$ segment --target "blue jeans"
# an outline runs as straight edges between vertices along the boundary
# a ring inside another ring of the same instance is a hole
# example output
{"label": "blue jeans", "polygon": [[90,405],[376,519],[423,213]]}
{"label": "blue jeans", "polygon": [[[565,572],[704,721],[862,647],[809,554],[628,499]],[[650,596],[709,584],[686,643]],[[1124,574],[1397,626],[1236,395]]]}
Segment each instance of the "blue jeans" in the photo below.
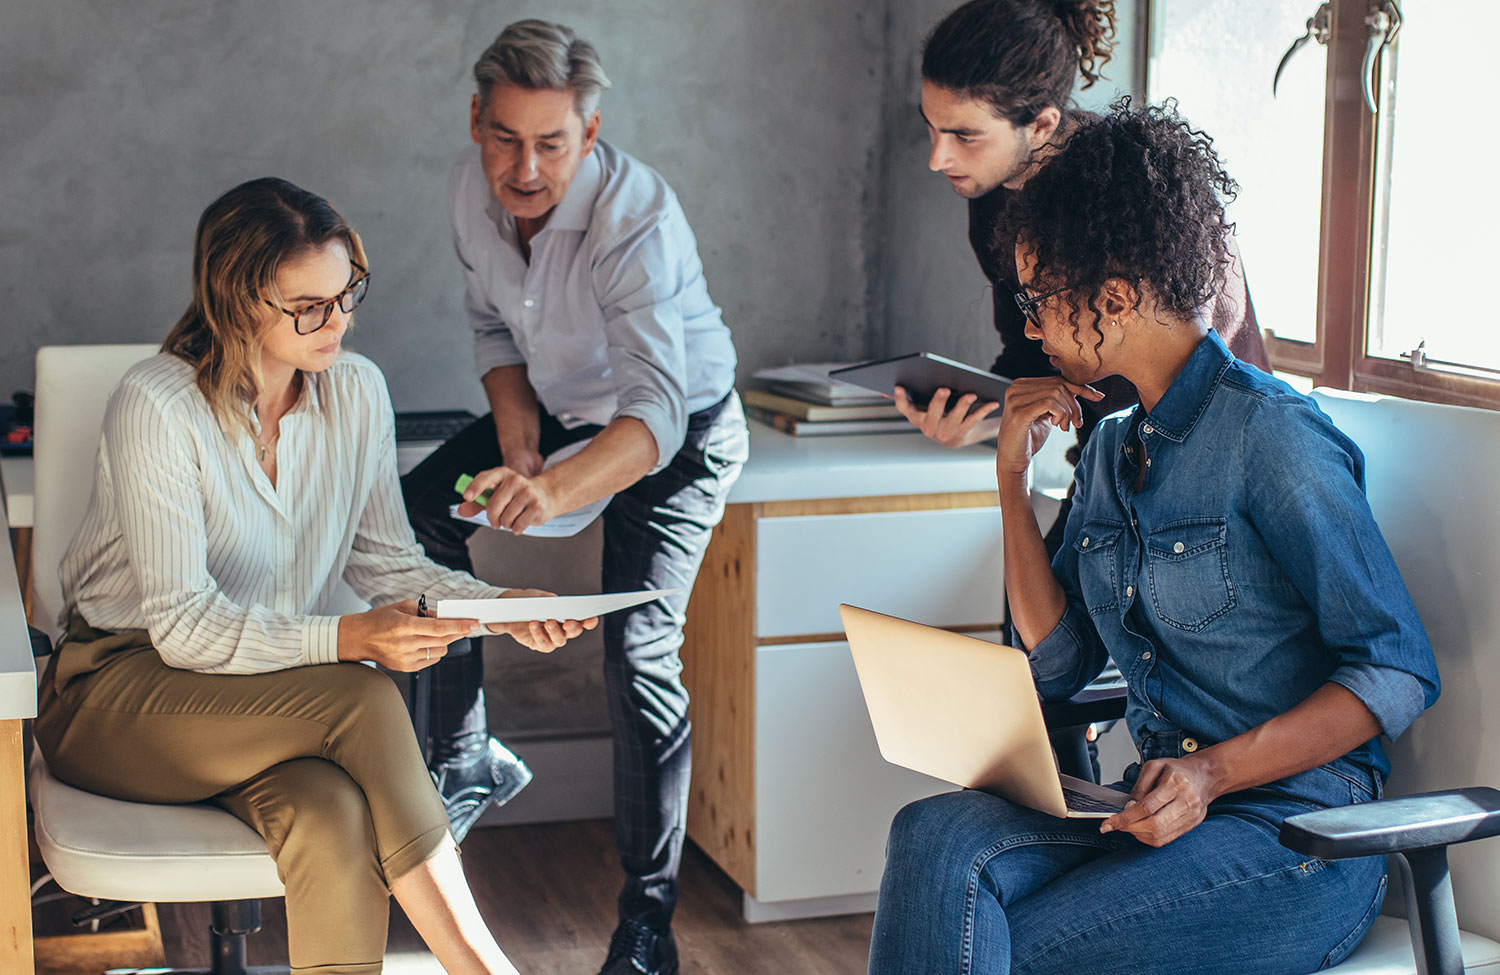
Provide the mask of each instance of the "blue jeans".
{"label": "blue jeans", "polygon": [[1098,820],[1059,819],[975,790],[949,793],[910,804],[898,813],[891,827],[868,967],[871,975],[1006,975],[1012,973],[1183,975],[1302,975],[1335,964],[1351,952],[1379,912],[1385,889],[1385,857],[1330,861],[1312,859],[1280,846],[1276,837],[1282,818],[1320,805],[1254,789],[1215,801],[1204,823],[1162,848],[1152,848],[1121,832],[1100,834]]}

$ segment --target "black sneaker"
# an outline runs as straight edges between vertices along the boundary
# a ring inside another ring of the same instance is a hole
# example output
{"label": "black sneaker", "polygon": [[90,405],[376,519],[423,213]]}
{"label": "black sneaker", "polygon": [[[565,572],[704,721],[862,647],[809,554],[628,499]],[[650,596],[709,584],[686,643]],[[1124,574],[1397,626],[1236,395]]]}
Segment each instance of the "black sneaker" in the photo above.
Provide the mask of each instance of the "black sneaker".
{"label": "black sneaker", "polygon": [[672,932],[660,933],[637,921],[626,920],[621,922],[612,935],[606,960],[599,975],[679,975],[678,954]]}
{"label": "black sneaker", "polygon": [[457,758],[436,764],[430,770],[446,811],[455,842],[461,843],[485,810],[492,804],[500,806],[512,799],[531,781],[533,774],[526,763],[495,738],[490,736],[487,749],[480,751],[471,758]]}

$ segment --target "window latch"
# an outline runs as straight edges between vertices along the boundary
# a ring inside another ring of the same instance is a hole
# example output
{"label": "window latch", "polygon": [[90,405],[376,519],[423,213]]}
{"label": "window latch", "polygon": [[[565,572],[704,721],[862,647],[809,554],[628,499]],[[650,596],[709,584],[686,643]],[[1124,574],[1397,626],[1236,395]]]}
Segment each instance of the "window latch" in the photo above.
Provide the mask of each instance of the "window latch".
{"label": "window latch", "polygon": [[1399,5],[1395,0],[1371,0],[1371,5],[1365,19],[1367,34],[1367,46],[1362,65],[1362,84],[1366,105],[1371,114],[1378,114],[1375,92],[1377,85],[1377,57],[1382,50],[1393,42],[1402,25],[1402,17]]}
{"label": "window latch", "polygon": [[1425,338],[1420,340],[1417,347],[1400,355],[1408,360],[1412,369],[1417,372],[1429,371],[1427,356],[1425,349]]}
{"label": "window latch", "polygon": [[1280,78],[1292,57],[1308,43],[1312,41],[1327,46],[1331,31],[1332,11],[1331,2],[1322,2],[1311,17],[1307,18],[1305,33],[1294,41],[1279,61],[1273,79],[1273,98],[1275,97]]}

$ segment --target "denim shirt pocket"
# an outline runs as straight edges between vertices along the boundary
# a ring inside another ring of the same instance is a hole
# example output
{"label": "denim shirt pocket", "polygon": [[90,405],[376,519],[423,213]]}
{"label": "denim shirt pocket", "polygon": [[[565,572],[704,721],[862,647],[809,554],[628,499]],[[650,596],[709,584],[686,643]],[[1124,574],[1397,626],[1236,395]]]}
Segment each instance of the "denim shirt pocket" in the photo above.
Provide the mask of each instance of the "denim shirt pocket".
{"label": "denim shirt pocket", "polygon": [[1095,616],[1118,609],[1119,551],[1123,525],[1111,522],[1088,522],[1072,542],[1077,561],[1080,590],[1089,613]]}
{"label": "denim shirt pocket", "polygon": [[1236,606],[1235,589],[1229,572],[1227,518],[1183,519],[1151,531],[1146,543],[1151,602],[1157,617],[1173,627],[1190,632],[1199,632]]}

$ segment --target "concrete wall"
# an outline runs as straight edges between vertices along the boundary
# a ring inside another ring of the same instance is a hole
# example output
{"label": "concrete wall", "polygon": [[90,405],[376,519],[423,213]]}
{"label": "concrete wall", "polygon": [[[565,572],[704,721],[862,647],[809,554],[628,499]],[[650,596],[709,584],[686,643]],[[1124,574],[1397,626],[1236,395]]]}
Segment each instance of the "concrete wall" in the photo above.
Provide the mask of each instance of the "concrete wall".
{"label": "concrete wall", "polygon": [[882,149],[878,87],[885,59],[884,5],[763,0],[638,0],[616,5],[570,0],[535,6],[448,0],[131,0],[7,0],[0,8],[0,397],[31,385],[34,349],[49,342],[149,341],[161,338],[187,303],[192,232],[199,212],[214,196],[243,179],[278,174],[327,196],[365,237],[377,275],[352,343],[386,369],[397,408],[481,407],[444,211],[447,167],[466,142],[470,66],[504,23],[527,15],[567,22],[598,45],[616,88],[603,100],[604,136],[658,168],[676,189],[700,240],[711,292],[726,312],[746,368],[801,357],[875,351],[879,326],[870,313],[875,173]]}
{"label": "concrete wall", "polygon": [[[192,231],[204,205],[241,180],[274,173],[327,196],[363,233],[376,275],[350,344],[384,367],[397,409],[464,407],[483,412],[444,209],[447,166],[466,141],[470,65],[504,24],[528,15],[566,22],[597,44],[615,87],[603,100],[604,136],[659,169],[678,192],[697,235],[712,295],[724,308],[740,355],[742,380],[760,366],[799,360],[852,359],[923,348],[986,365],[996,353],[988,292],[966,243],[964,203],[926,165],[926,137],[918,113],[918,41],[957,0],[636,0],[615,4],[562,0],[539,7],[458,0],[172,0],[4,0],[0,15],[0,399],[32,385],[33,357],[39,344],[158,341],[187,304]],[[488,647],[492,725],[504,734],[586,734],[606,729],[596,633],[559,654],[541,658],[497,637]],[[546,542],[479,533],[475,565],[495,581],[575,592],[597,588],[598,528],[570,541]],[[1090,105],[1135,82],[1137,0],[1123,0],[1122,51]]]}
{"label": "concrete wall", "polygon": [[[465,143],[469,65],[503,23],[530,14],[565,21],[598,44],[616,87],[604,100],[604,135],[658,168],[676,188],[698,235],[710,286],[733,328],[745,375],[758,366],[809,358],[853,358],[923,347],[982,364],[993,356],[988,295],[966,245],[963,203],[925,165],[926,137],[918,115],[918,41],[954,1],[638,0],[620,5],[563,0],[540,9],[454,0],[202,0],[133,0],[128,5],[66,0],[10,0],[0,7],[0,355],[0,396],[31,385],[33,351],[47,342],[150,341],[162,336],[186,304],[191,236],[198,213],[218,192],[254,175],[279,174],[328,196],[365,235],[377,275],[352,344],[385,367],[398,409],[481,407],[442,206],[447,165]],[[1121,0],[1121,52],[1083,104],[1102,105],[1119,89],[1138,90],[1140,0]]]}

